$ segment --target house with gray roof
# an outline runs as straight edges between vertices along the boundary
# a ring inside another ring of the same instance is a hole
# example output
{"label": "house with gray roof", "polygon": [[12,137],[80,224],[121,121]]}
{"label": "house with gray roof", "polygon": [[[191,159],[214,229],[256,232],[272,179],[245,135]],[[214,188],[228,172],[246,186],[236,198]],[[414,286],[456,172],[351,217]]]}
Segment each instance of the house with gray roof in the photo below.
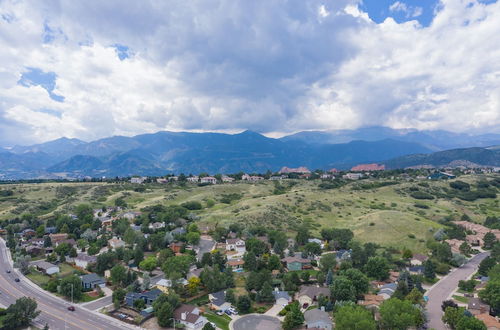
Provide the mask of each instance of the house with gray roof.
{"label": "house with gray roof", "polygon": [[308,310],[304,313],[304,317],[307,329],[320,329],[331,330],[333,326],[332,321],[329,316],[326,312],[319,309],[312,309]]}
{"label": "house with gray roof", "polygon": [[125,301],[128,306],[134,306],[134,302],[140,299],[142,299],[146,304],[147,305],[151,305],[162,293],[162,291],[158,289],[154,289],[152,290],[139,293],[133,292],[128,292],[125,297]]}
{"label": "house with gray roof", "polygon": [[98,287],[103,288],[105,287],[106,283],[106,281],[95,273],[90,273],[92,274],[88,274],[80,276],[80,278],[82,282],[82,288],[85,289],[94,289]]}

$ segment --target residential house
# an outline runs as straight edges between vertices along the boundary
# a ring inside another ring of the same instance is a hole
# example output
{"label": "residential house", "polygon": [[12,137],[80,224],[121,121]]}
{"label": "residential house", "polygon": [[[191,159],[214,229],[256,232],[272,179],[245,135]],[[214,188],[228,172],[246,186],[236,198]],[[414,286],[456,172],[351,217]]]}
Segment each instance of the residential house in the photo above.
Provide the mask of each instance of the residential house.
{"label": "residential house", "polygon": [[351,250],[347,250],[342,249],[335,251],[336,255],[336,259],[339,264],[341,261],[348,260],[351,258]]}
{"label": "residential house", "polygon": [[385,301],[384,296],[380,295],[364,294],[363,299],[358,301],[358,305],[361,305],[369,309],[378,308],[383,301]]}
{"label": "residential house", "polygon": [[[160,290],[165,293],[168,293],[173,284],[172,280],[168,279],[161,279],[155,284],[154,288],[156,288]],[[184,286],[188,284],[188,282],[186,279],[182,278],[178,280],[177,279],[177,284],[180,285]]]}
{"label": "residential house", "polygon": [[140,184],[144,183],[147,179],[147,177],[134,177],[130,179],[130,183],[135,184]]}
{"label": "residential house", "polygon": [[390,298],[393,295],[397,288],[397,284],[395,283],[389,283],[384,285],[383,285],[377,295],[383,297],[385,301],[386,300]]}
{"label": "residential house", "polygon": [[191,270],[190,270],[187,275],[187,278],[188,280],[192,278],[192,277],[196,277],[200,278],[201,274],[201,273],[203,270],[203,268],[196,268]]}
{"label": "residential house", "polygon": [[414,266],[419,266],[423,264],[427,259],[428,261],[428,257],[424,255],[416,253],[416,255],[415,253],[410,261],[410,264]]}
{"label": "residential house", "polygon": [[126,304],[129,306],[134,306],[134,302],[139,299],[143,300],[146,304],[146,305],[150,305],[163,293],[161,290],[157,289],[152,289],[152,290],[139,293],[134,292],[130,292],[126,294],[125,299]]}
{"label": "residential house", "polygon": [[213,293],[209,293],[210,309],[215,310],[225,311],[231,308],[231,303],[226,301],[225,290],[223,290]]}
{"label": "residential house", "polygon": [[209,176],[207,177],[202,177],[200,180],[201,183],[211,184],[215,184],[217,183],[217,179],[214,177]]}
{"label": "residential house", "polygon": [[173,316],[174,320],[179,323],[183,324],[186,329],[201,329],[208,322],[206,318],[200,315],[200,309],[193,305],[183,304],[174,311]]}
{"label": "residential house", "polygon": [[133,220],[141,215],[141,212],[126,212],[121,215],[121,217],[126,219],[129,220]]}
{"label": "residential house", "polygon": [[155,222],[150,224],[149,225],[149,229],[156,230],[157,230],[161,229],[165,227],[165,223],[163,222]]}
{"label": "residential house", "polygon": [[328,313],[320,309],[312,309],[308,310],[304,313],[304,317],[306,325],[306,329],[320,329],[329,330],[333,328],[332,321],[329,316]]}
{"label": "residential house", "polygon": [[287,178],[287,176],[285,175],[282,175],[278,176],[272,176],[268,179],[272,181],[277,181],[282,180]]}
{"label": "residential house", "polygon": [[444,172],[436,172],[427,177],[430,180],[449,179],[454,179],[456,176],[452,174]]}
{"label": "residential house", "polygon": [[28,229],[24,229],[21,233],[24,238],[30,238],[36,236],[36,232],[32,229],[30,228],[26,228]]}
{"label": "residential house", "polygon": [[106,285],[106,280],[94,273],[90,273],[92,274],[88,274],[80,276],[80,277],[82,284],[83,289],[89,289],[104,288]]}
{"label": "residential house", "polygon": [[53,227],[54,226],[50,227],[46,227],[45,230],[45,234],[53,234],[57,232],[57,227]]}
{"label": "residential house", "polygon": [[421,265],[419,266],[412,266],[408,267],[408,270],[411,275],[422,275],[424,273],[425,269],[425,267]]}
{"label": "residential house", "polygon": [[242,254],[246,252],[245,241],[239,238],[235,238],[233,239],[226,239],[226,250],[229,251],[237,251],[238,253],[242,253]]}
{"label": "residential house", "polygon": [[108,242],[108,246],[113,249],[116,249],[121,247],[125,247],[125,242],[120,238],[112,237],[114,238],[109,239]]}
{"label": "residential house", "polygon": [[244,263],[245,264],[244,260],[240,259],[236,259],[232,260],[228,260],[226,264],[228,266],[232,267],[233,271],[238,271],[243,268]]}
{"label": "residential house", "polygon": [[187,180],[188,182],[195,183],[199,182],[199,177],[197,176],[190,176],[192,177],[188,177]]}
{"label": "residential house", "polygon": [[323,250],[324,246],[324,245],[323,241],[317,238],[309,238],[308,241],[308,243],[315,243],[319,245]]}
{"label": "residential house", "polygon": [[285,267],[290,271],[296,271],[309,268],[311,267],[311,260],[295,256],[292,257],[290,256],[286,257],[281,259],[281,260]]}
{"label": "residential house", "polygon": [[32,265],[39,271],[47,275],[51,275],[56,274],[60,272],[60,268],[58,266],[48,262],[44,261],[37,261],[32,263]]}
{"label": "residential house", "polygon": [[500,323],[498,317],[495,317],[488,314],[490,313],[484,313],[476,315],[475,316],[476,318],[482,321],[486,326],[487,330],[500,330]]}
{"label": "residential house", "polygon": [[273,292],[273,293],[275,300],[275,304],[279,305],[284,307],[285,306],[289,304],[292,300],[291,296],[289,295],[287,291],[279,291],[278,288],[274,288],[276,289]]}
{"label": "residential house", "polygon": [[331,175],[333,174],[329,174],[323,173],[325,174],[321,174],[320,179],[326,180],[329,179],[335,179],[335,176]]}
{"label": "residential house", "polygon": [[490,312],[490,306],[487,304],[483,302],[478,298],[469,298],[467,310],[474,315],[477,315]]}
{"label": "residential house", "polygon": [[342,176],[343,179],[354,180],[359,180],[364,175],[361,173],[347,173]]}
{"label": "residential house", "polygon": [[231,177],[227,176],[223,175],[225,176],[222,176],[222,182],[227,183],[232,183],[235,179]]}
{"label": "residential house", "polygon": [[460,248],[460,247],[464,242],[463,240],[453,239],[448,239],[444,241],[450,246],[450,247],[453,253],[461,253]]}
{"label": "residential house", "polygon": [[97,258],[96,256],[92,256],[85,254],[78,254],[78,255],[74,260],[76,266],[81,268],[83,269],[87,269],[89,265],[94,264],[97,262]]}
{"label": "residential house", "polygon": [[170,232],[172,236],[181,235],[185,234],[186,233],[186,229],[183,227],[178,227],[174,229]]}
{"label": "residential house", "polygon": [[49,234],[49,236],[53,245],[57,244],[58,243],[67,239],[68,238],[68,234],[66,233],[60,233],[56,234]]}
{"label": "residential house", "polygon": [[99,219],[101,222],[101,226],[105,228],[111,228],[112,224],[116,219],[115,217],[103,217]]}
{"label": "residential house", "polygon": [[318,297],[322,295],[326,297],[330,297],[330,289],[326,287],[312,286],[306,286],[304,285],[300,287],[300,291],[297,293],[296,297],[302,307],[306,308],[316,302]]}
{"label": "residential house", "polygon": [[180,253],[182,249],[183,245],[183,243],[178,242],[174,242],[169,245],[170,249],[175,253]]}

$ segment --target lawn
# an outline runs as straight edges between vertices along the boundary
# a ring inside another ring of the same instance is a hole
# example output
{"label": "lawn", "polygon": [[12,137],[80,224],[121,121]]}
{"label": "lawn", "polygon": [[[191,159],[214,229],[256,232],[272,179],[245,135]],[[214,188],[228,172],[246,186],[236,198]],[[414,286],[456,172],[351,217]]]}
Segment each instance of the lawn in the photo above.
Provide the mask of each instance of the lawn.
{"label": "lawn", "polygon": [[469,300],[468,298],[463,296],[457,295],[452,295],[453,299],[459,302],[467,304]]}
{"label": "lawn", "polygon": [[210,311],[211,312],[205,312],[204,316],[211,322],[212,322],[219,328],[225,330],[229,330],[229,324],[231,320],[231,319],[228,315],[224,314],[221,316],[217,315],[214,313]]}
{"label": "lawn", "polygon": [[43,274],[43,273],[33,270],[31,270],[29,274],[26,275],[27,279],[28,278],[36,284],[41,287],[42,287],[48,283],[51,278],[51,277],[48,276]]}

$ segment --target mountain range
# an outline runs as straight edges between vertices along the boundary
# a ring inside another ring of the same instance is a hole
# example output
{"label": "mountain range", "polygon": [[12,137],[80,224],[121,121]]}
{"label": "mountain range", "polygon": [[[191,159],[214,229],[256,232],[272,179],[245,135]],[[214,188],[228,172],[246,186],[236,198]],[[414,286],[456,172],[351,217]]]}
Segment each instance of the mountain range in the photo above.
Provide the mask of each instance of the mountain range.
{"label": "mountain range", "polygon": [[[500,144],[500,135],[493,134],[477,136],[440,131],[395,130],[383,127],[373,127],[356,130],[331,132],[302,132],[277,139],[267,137],[256,132],[248,131],[237,134],[173,132],[160,132],[129,137],[118,136],[87,142],[76,139],[62,138],[44,143],[28,146],[16,146],[6,149],[0,149],[0,179],[56,178],[146,175],[164,175],[168,173],[223,173],[276,171],[283,166],[295,167],[302,166],[325,169],[334,167],[344,169],[360,163],[374,162],[383,163],[389,168],[404,167],[426,164],[439,166],[460,160],[483,165],[500,166],[500,153],[498,149],[485,147]],[[453,151],[442,151],[451,148],[458,148]]]}

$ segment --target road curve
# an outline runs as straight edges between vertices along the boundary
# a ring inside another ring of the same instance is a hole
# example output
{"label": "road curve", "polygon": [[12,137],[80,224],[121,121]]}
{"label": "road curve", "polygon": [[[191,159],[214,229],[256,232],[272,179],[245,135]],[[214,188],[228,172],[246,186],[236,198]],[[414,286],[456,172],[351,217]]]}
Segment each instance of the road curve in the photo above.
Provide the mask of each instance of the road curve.
{"label": "road curve", "polygon": [[[40,288],[31,282],[16,270],[12,268],[11,259],[4,240],[0,238],[0,305],[6,307],[13,303],[19,298],[24,296],[34,298],[37,302],[38,308],[41,312],[34,322],[35,325],[42,328],[47,323],[50,329],[70,329],[81,330],[96,329],[109,330],[138,329],[127,324],[98,313],[89,311],[77,305],[74,312],[68,311],[67,307],[71,304],[57,297],[56,297]],[[15,278],[19,278],[21,282],[14,282]],[[12,273],[7,273],[8,269]]]}
{"label": "road curve", "polygon": [[442,315],[441,305],[443,301],[447,299],[458,286],[458,281],[466,279],[474,273],[476,272],[480,262],[490,254],[489,252],[484,252],[474,256],[464,265],[454,270],[448,275],[435,284],[426,294],[429,299],[426,308],[429,321],[428,325],[430,329],[443,330],[447,329],[447,328],[441,319]]}

